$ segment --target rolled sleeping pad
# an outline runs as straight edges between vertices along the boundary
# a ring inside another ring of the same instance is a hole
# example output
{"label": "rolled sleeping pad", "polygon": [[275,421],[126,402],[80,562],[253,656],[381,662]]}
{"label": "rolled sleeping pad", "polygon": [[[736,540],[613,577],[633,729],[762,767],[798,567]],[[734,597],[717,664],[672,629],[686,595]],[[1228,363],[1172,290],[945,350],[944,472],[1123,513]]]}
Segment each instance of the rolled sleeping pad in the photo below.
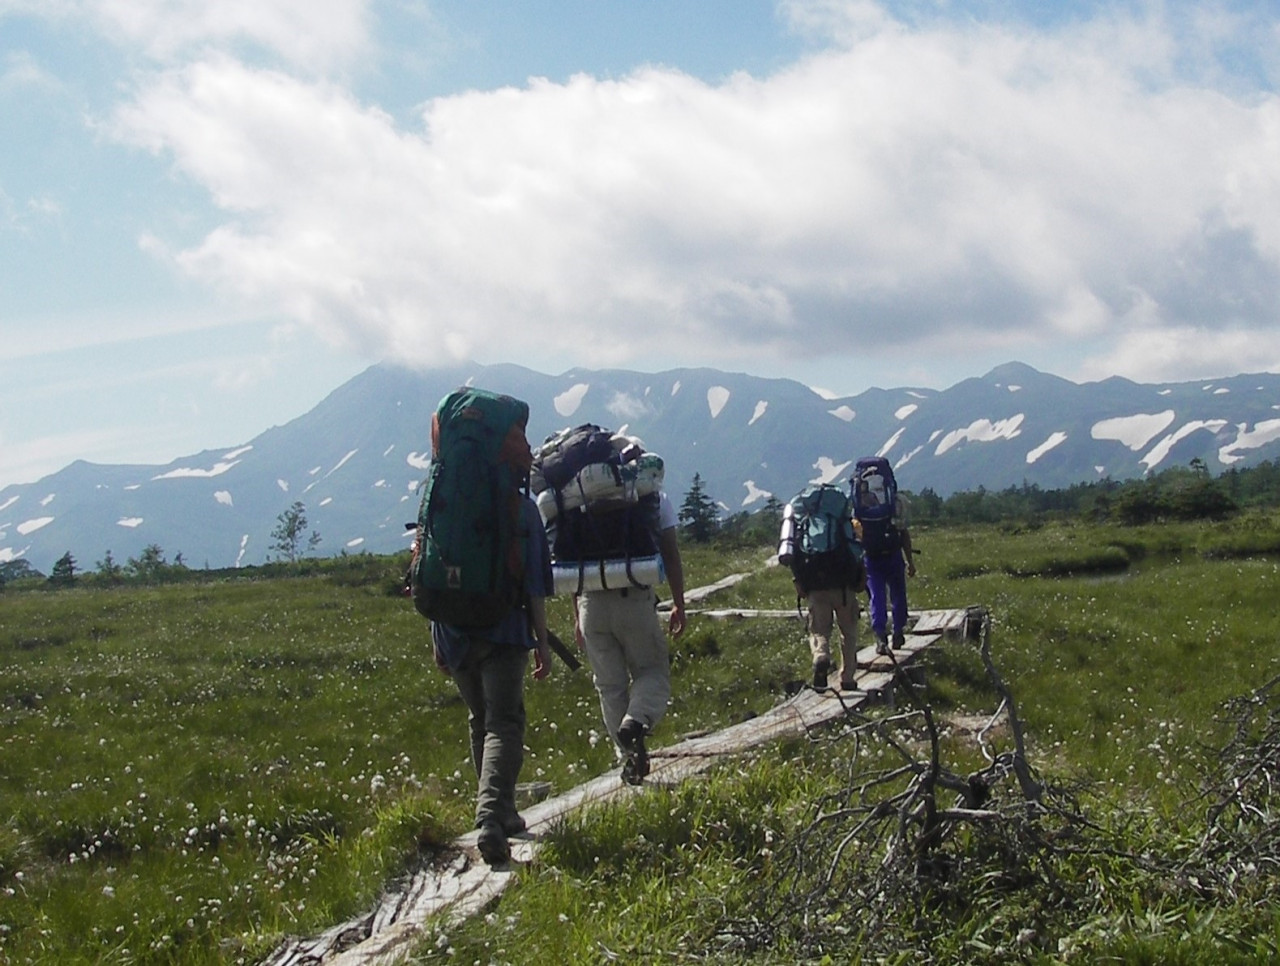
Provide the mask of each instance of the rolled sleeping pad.
{"label": "rolled sleeping pad", "polygon": [[562,561],[553,563],[552,568],[554,591],[556,595],[637,587],[652,587],[665,582],[665,569],[660,555],[624,560],[580,561]]}
{"label": "rolled sleeping pad", "polygon": [[[608,463],[593,463],[583,468],[560,492],[560,500],[565,511],[593,504],[627,504],[661,490],[664,477],[664,465],[660,455],[648,453],[635,460],[618,466]],[[559,512],[555,490],[548,488],[537,494],[535,499],[544,523],[549,524]]]}

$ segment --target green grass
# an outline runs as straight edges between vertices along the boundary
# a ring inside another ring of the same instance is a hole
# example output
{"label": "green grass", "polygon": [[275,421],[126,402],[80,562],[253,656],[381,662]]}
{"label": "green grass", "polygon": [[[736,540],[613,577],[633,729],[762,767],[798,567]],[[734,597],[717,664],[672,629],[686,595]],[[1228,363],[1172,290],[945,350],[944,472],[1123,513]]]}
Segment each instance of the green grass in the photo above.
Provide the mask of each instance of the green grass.
{"label": "green grass", "polygon": [[[451,684],[431,663],[425,622],[394,591],[403,561],[362,558],[300,577],[0,594],[0,961],[18,963],[218,963],[261,959],[285,934],[312,934],[366,909],[393,877],[469,826],[474,792],[463,708]],[[1101,826],[1121,828],[1134,848],[1180,848],[1195,833],[1195,795],[1225,730],[1216,717],[1224,701],[1277,674],[1273,603],[1280,588],[1275,518],[1259,514],[1248,523],[1132,529],[1061,525],[1019,531],[983,527],[915,533],[920,573],[911,585],[913,609],[990,606],[994,657],[1015,695],[1037,769],[1087,786]],[[829,736],[775,746],[671,791],[659,790],[573,818],[486,917],[427,938],[422,961],[541,962],[659,961],[790,962],[813,952],[794,936],[772,951],[746,951],[725,940],[724,925],[785,884],[774,878],[818,802],[883,753]],[[1123,862],[1108,870],[1079,858],[1060,865],[1078,908],[1045,910],[1035,897],[1014,895],[951,910],[931,945],[939,961],[1265,962],[1280,944],[1276,917],[1256,895],[1215,912],[1178,890],[1163,894]],[[673,648],[673,702],[655,743],[740,720],[775,704],[808,670],[802,625],[796,620],[718,621],[696,618]],[[526,772],[563,790],[614,766],[588,674],[557,666],[550,682],[529,683]],[[786,570],[763,567],[769,549],[685,548],[689,587],[735,572],[757,572],[710,605],[793,609],[796,600]],[[928,698],[940,714],[990,714],[996,702],[973,648],[957,644],[931,651]],[[833,962],[857,962],[866,917],[853,908],[827,912],[847,942],[831,952]],[[972,742],[951,736],[944,747],[966,769],[983,764]],[[1019,921],[1045,923],[1055,940],[1018,945]],[[568,602],[555,600],[552,628],[572,641]],[[904,913],[902,948],[911,949],[910,916]]]}

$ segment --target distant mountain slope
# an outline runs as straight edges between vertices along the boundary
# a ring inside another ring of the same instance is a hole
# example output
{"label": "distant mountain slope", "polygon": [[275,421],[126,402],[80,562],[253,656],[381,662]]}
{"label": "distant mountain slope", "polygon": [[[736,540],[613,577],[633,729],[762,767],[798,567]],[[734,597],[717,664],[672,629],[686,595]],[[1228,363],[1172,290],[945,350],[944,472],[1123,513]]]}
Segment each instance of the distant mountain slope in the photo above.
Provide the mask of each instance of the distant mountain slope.
{"label": "distant mountain slope", "polygon": [[69,550],[82,570],[92,570],[108,551],[121,564],[153,543],[195,568],[255,564],[268,560],[276,519],[295,499],[305,503],[310,529],[321,535],[318,553],[391,552],[408,546],[404,525],[416,516],[417,490],[429,458],[429,417],[443,394],[466,382],[513,394],[531,403],[530,439],[535,445],[557,428],[589,421],[638,435],[667,461],[667,489],[678,503],[698,472],[709,494],[732,512],[757,508],[771,492],[784,500],[814,480],[840,480],[856,457],[883,452],[894,460],[904,489],[931,488],[943,496],[981,486],[993,491],[1029,482],[1050,489],[1109,476],[1121,480],[1200,458],[1215,472],[1275,458],[1280,451],[1280,376],[1263,373],[1195,383],[1142,385],[1118,378],[1081,385],[1012,362],[944,390],[874,388],[855,396],[830,400],[796,382],[702,369],[679,369],[658,373],[575,369],[553,377],[513,365],[458,367],[421,373],[375,365],[336,390],[307,414],[236,446],[206,450],[163,466],[100,466],[78,461],[34,484],[9,486],[0,492],[0,561],[22,557],[45,573]]}

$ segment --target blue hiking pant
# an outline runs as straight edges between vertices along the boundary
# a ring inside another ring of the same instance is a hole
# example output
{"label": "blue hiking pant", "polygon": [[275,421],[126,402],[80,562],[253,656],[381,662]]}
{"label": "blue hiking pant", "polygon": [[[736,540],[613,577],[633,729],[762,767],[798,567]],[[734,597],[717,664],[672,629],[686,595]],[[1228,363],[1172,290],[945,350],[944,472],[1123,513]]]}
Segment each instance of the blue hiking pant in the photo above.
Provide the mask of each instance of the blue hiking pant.
{"label": "blue hiking pant", "polygon": [[905,633],[908,614],[905,559],[899,550],[888,554],[864,556],[869,600],[869,614],[872,631],[877,638],[886,638],[888,604],[892,605],[893,629],[895,633]]}
{"label": "blue hiking pant", "polygon": [[505,826],[517,815],[515,795],[517,781],[523,762],[526,713],[522,697],[529,650],[519,646],[471,638],[465,659],[452,675],[469,712],[469,725],[473,763],[479,779],[475,816],[477,828],[491,821]]}

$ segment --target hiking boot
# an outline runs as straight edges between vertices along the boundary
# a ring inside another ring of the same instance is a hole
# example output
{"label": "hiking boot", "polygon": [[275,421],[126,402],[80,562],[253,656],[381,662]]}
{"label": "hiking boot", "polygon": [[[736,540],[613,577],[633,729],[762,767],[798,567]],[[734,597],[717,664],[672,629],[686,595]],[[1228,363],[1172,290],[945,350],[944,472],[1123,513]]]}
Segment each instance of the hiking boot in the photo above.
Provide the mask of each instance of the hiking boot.
{"label": "hiking boot", "polygon": [[887,637],[883,634],[877,635],[876,653],[883,656],[891,654],[891,648]]}
{"label": "hiking boot", "polygon": [[895,631],[893,635],[893,647],[896,649],[902,649],[905,645],[905,634],[901,631]]}
{"label": "hiking boot", "polygon": [[506,834],[500,824],[494,821],[488,821],[481,827],[477,842],[477,846],[481,856],[487,865],[492,867],[506,864],[511,859],[510,849]]}
{"label": "hiking boot", "polygon": [[502,831],[509,837],[518,836],[524,834],[527,830],[527,823],[523,816],[516,813],[501,822]]}
{"label": "hiking boot", "polygon": [[828,658],[820,657],[813,662],[813,688],[816,690],[822,690],[827,688],[828,684],[828,677],[830,669],[830,662]]}
{"label": "hiking boot", "polygon": [[625,783],[631,785],[640,785],[650,770],[649,759],[644,739],[645,727],[639,720],[627,718],[618,730],[618,740],[625,756],[621,776]]}

